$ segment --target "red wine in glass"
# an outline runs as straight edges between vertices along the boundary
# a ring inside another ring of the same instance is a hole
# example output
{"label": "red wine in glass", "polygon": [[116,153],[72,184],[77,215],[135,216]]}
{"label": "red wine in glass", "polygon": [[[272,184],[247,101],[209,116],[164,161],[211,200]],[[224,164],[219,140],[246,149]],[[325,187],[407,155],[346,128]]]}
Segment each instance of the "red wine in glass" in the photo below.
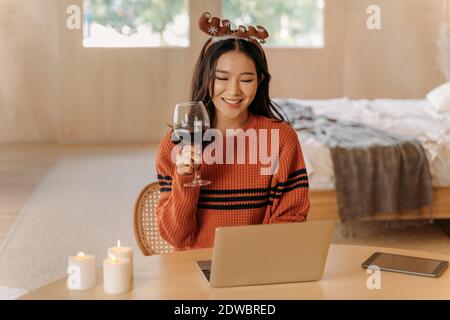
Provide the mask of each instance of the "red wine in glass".
{"label": "red wine in glass", "polygon": [[[178,143],[182,142],[185,144],[190,144],[196,154],[201,154],[203,145],[203,135],[206,130],[210,128],[210,120],[204,104],[200,101],[180,103],[175,106],[174,117],[173,133],[178,140]],[[194,161],[194,177],[192,181],[184,183],[184,186],[191,187],[208,185],[212,181],[202,179],[199,172],[200,164]]]}

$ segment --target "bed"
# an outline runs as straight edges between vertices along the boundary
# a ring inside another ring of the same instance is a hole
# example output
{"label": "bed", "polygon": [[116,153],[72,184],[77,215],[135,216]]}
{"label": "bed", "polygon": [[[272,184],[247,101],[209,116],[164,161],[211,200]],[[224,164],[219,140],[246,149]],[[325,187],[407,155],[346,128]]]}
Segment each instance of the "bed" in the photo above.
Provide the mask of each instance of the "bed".
{"label": "bed", "polygon": [[[417,139],[423,147],[427,158],[431,175],[433,204],[431,209],[425,208],[398,213],[386,212],[378,212],[370,218],[376,220],[407,219],[441,219],[450,218],[450,112],[437,112],[430,104],[429,100],[407,100],[387,99],[365,100],[353,100],[345,98],[322,100],[274,99],[282,107],[290,120],[295,114],[297,109],[292,106],[306,106],[311,107],[315,114],[329,118],[359,123],[394,134],[410,137]],[[298,131],[308,173],[310,188],[311,207],[309,219],[313,220],[328,219],[340,219],[335,187],[335,176],[330,148],[310,135],[304,135]],[[291,107],[284,108],[287,104]]]}

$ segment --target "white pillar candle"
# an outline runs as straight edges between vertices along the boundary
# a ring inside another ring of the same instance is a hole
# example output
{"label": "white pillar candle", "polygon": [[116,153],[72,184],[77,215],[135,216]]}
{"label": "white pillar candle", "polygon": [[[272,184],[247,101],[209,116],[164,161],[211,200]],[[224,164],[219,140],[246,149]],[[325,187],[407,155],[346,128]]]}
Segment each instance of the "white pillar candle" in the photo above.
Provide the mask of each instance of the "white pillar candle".
{"label": "white pillar candle", "polygon": [[128,258],[120,258],[113,255],[109,254],[107,259],[103,260],[103,279],[104,289],[105,293],[114,294],[118,294],[126,292],[131,289],[131,280],[129,274],[129,268],[130,262]]}
{"label": "white pillar candle", "polygon": [[130,279],[134,278],[133,277],[134,271],[134,265],[133,261],[134,259],[133,248],[129,247],[122,247],[119,239],[116,247],[112,247],[107,250],[107,255],[112,255],[119,258],[126,258],[130,260],[129,269]]}
{"label": "white pillar candle", "polygon": [[67,274],[68,272],[67,286],[69,289],[76,290],[84,290],[89,289],[95,286],[96,281],[96,277],[95,258],[93,255],[86,255],[82,252],[78,252],[77,256],[69,256],[68,261],[68,265]]}

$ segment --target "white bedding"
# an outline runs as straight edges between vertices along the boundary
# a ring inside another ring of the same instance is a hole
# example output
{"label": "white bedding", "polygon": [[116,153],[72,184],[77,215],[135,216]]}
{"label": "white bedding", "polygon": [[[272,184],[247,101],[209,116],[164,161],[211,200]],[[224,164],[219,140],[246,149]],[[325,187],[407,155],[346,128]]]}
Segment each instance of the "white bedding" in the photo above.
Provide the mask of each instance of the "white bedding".
{"label": "white bedding", "polygon": [[[433,187],[450,187],[450,112],[444,113],[438,113],[432,108],[427,100],[409,100],[387,99],[365,100],[351,100],[347,98],[337,98],[339,99],[315,100],[307,100],[289,99],[289,101],[311,106],[316,114],[336,119],[343,119],[358,122],[393,133],[415,137],[424,145],[429,162],[432,176]],[[299,135],[308,173],[311,190],[325,190],[334,189],[334,173],[330,150],[324,145],[312,137],[303,138],[299,133]]]}

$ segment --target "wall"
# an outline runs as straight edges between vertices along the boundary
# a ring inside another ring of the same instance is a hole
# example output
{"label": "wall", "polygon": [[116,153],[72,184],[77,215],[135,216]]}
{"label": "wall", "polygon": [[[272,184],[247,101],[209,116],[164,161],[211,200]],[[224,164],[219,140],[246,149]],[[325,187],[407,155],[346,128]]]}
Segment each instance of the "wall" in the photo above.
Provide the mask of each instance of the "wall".
{"label": "wall", "polygon": [[[94,142],[159,141],[162,135],[167,129],[167,123],[171,121],[174,105],[178,102],[188,100],[190,80],[194,62],[202,44],[202,39],[193,27],[190,31],[192,42],[190,48],[82,48],[82,30],[73,31],[64,28],[61,39],[62,47],[61,54],[62,58],[63,140],[69,142]],[[196,26],[196,19],[201,13],[202,8],[206,8],[214,12],[218,11],[213,1],[190,1],[190,10],[197,13],[191,19],[191,25]],[[81,5],[82,0],[62,0],[64,8],[73,3]],[[65,16],[61,15],[60,25],[64,25]]]}
{"label": "wall", "polygon": [[[204,10],[220,15],[220,0],[190,0],[191,22],[190,36],[192,45],[188,48],[82,48],[82,31],[65,29],[66,7],[72,4],[81,5],[82,0],[1,0],[0,5],[0,102],[0,142],[33,142],[56,141],[68,143],[82,143],[158,141],[167,129],[166,123],[170,121],[175,103],[187,100],[193,65],[206,36],[197,30],[196,20]],[[323,98],[346,96],[353,98],[423,98],[426,92],[444,80],[437,68],[435,41],[442,18],[442,0],[326,0],[325,49],[266,49],[272,77],[271,92],[272,97]],[[378,4],[382,10],[382,31],[369,31],[366,27],[366,7],[371,4]]]}
{"label": "wall", "polygon": [[[400,98],[423,98],[428,91],[445,80],[438,69],[436,41],[442,20],[443,0],[352,0],[347,2],[345,13],[346,22],[343,83],[343,95],[355,98],[375,98],[379,97]],[[369,4],[377,4],[381,9],[382,27],[381,31],[371,31],[363,27],[366,22],[364,13]]]}
{"label": "wall", "polygon": [[59,50],[59,13],[58,0],[19,0],[0,0],[0,142],[21,141],[58,141],[61,137],[61,66]]}

